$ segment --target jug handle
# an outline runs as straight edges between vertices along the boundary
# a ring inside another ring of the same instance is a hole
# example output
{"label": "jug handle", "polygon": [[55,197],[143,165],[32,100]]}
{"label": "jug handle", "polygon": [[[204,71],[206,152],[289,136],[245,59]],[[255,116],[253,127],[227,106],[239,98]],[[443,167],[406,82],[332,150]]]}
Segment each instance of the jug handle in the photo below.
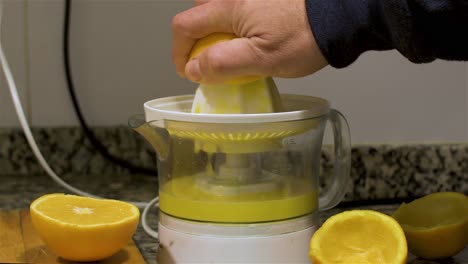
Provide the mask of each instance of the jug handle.
{"label": "jug handle", "polygon": [[350,177],[351,163],[351,152],[350,133],[348,124],[344,116],[338,111],[332,108],[329,113],[328,120],[331,124],[333,132],[334,142],[334,153],[335,157],[332,184],[326,193],[319,197],[319,210],[322,211],[330,209],[337,205],[343,198],[346,192]]}

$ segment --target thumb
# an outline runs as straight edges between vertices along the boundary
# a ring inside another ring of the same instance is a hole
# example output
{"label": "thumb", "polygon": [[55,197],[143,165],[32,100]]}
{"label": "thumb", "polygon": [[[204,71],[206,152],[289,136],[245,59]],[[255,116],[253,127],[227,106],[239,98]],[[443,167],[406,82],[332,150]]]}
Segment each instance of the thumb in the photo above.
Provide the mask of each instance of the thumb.
{"label": "thumb", "polygon": [[186,64],[185,71],[187,78],[195,82],[206,84],[211,84],[222,83],[238,77],[267,76],[267,71],[260,50],[256,48],[251,38],[237,38],[228,41],[220,42],[208,48],[200,53]]}

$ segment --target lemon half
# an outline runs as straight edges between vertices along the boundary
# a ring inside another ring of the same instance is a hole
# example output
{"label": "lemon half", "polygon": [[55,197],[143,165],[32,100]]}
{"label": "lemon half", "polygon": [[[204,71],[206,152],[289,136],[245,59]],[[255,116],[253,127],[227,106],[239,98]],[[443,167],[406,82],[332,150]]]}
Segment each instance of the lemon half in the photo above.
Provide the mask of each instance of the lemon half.
{"label": "lemon half", "polygon": [[[234,34],[226,33],[213,33],[200,39],[196,42],[192,48],[189,56],[189,60],[190,60],[199,55],[203,51],[209,47],[216,44],[220,42],[227,41],[237,38]],[[248,75],[250,76],[240,76],[226,81],[221,84],[230,85],[239,85],[249,83],[263,78],[260,76]]]}
{"label": "lemon half", "polygon": [[377,263],[396,264],[402,264],[406,262],[407,256],[407,245],[404,233],[402,229],[395,219],[387,215],[371,210],[353,210],[340,213],[329,218],[318,230],[311,239],[309,255],[311,260],[314,264],[348,263],[373,264]]}
{"label": "lemon half", "polygon": [[441,192],[431,194],[407,204],[403,203],[395,212],[393,216],[401,225],[406,235],[410,252],[417,256],[427,259],[436,259],[449,257],[455,255],[463,249],[468,244],[468,197],[464,194],[453,192]]}

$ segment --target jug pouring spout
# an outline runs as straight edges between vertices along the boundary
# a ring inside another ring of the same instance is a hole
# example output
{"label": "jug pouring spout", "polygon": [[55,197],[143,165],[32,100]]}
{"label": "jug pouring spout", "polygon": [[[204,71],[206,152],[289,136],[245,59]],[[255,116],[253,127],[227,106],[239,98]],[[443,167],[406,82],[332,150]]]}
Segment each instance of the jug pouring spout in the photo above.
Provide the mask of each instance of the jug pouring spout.
{"label": "jug pouring spout", "polygon": [[144,115],[138,114],[140,115],[135,115],[129,118],[128,125],[134,130],[145,138],[151,145],[155,150],[159,160],[166,160],[169,154],[169,142],[170,138],[166,130],[162,127],[154,127],[149,123],[153,123],[156,121],[150,122],[146,122]]}

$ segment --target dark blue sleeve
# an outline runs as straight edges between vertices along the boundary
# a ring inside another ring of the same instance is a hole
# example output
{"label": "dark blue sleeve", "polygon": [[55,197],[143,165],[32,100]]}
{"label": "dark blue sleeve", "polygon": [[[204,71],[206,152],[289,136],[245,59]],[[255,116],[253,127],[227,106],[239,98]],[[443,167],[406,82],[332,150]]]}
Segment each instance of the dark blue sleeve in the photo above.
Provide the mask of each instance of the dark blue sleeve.
{"label": "dark blue sleeve", "polygon": [[305,0],[308,19],[313,33],[320,48],[330,65],[337,68],[345,67],[352,63],[364,52],[370,50],[385,50],[396,49],[412,62],[419,63],[431,62],[437,58],[447,60],[468,60],[468,0]]}

